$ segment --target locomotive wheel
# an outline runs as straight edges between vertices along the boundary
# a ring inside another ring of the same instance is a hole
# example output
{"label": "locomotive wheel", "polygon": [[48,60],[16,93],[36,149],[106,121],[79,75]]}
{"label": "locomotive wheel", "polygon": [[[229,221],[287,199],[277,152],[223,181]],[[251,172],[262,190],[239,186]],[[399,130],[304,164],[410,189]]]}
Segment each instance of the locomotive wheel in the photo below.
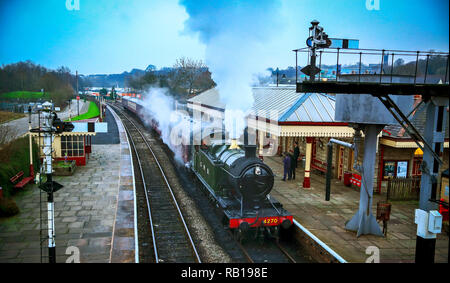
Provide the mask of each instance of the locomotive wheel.
{"label": "locomotive wheel", "polygon": [[244,237],[244,232],[240,229],[236,229],[234,230],[233,231],[234,239],[240,243],[241,244],[242,244]]}

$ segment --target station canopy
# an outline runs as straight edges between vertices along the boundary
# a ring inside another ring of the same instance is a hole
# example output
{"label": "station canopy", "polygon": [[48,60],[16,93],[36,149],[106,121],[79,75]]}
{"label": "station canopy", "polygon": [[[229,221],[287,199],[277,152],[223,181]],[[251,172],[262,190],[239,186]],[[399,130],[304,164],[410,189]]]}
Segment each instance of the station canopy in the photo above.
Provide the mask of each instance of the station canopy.
{"label": "station canopy", "polygon": [[[295,86],[286,86],[270,87],[253,87],[252,91],[254,103],[252,109],[248,112],[251,116],[255,115],[259,118],[268,119],[273,123],[277,123],[281,127],[280,132],[280,136],[294,136],[335,137],[352,137],[355,130],[342,123],[338,123],[334,120],[335,114],[335,97],[330,95],[319,93],[297,93]],[[226,106],[224,102],[220,99],[220,94],[216,87],[202,93],[188,100],[188,107],[192,108],[196,105],[223,112]]]}

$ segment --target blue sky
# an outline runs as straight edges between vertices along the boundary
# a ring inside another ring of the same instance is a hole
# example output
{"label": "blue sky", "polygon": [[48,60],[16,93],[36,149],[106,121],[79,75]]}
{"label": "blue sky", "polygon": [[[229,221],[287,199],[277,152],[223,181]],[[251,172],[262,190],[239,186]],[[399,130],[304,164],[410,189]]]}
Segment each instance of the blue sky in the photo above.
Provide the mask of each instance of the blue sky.
{"label": "blue sky", "polygon": [[[63,65],[84,74],[103,73],[118,73],[136,68],[144,68],[151,63],[158,67],[172,66],[177,58],[184,56],[205,60],[205,46],[198,34],[184,30],[184,22],[190,17],[184,6],[179,4],[177,0],[137,0],[133,1],[119,0],[80,0],[80,10],[66,10],[66,0],[20,0],[10,1],[0,0],[0,64],[6,64],[28,59],[50,68],[56,68]],[[317,18],[331,37],[353,38],[360,39],[360,48],[372,48],[449,51],[449,4],[447,0],[379,0],[380,10],[366,10],[366,0],[279,0],[278,11],[279,19],[276,33],[272,33],[265,44],[271,51],[270,66],[283,68],[296,64],[292,50],[304,46],[310,21]],[[240,4],[238,0],[232,0],[235,6]],[[245,44],[245,40],[241,40],[235,44]],[[215,9],[214,5],[208,5],[208,9]]]}

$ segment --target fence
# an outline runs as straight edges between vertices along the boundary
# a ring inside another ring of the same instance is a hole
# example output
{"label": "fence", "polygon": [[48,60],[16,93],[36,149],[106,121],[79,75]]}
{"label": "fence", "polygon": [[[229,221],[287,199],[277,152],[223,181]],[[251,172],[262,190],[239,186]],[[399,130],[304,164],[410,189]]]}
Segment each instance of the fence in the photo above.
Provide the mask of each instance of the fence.
{"label": "fence", "polygon": [[[316,53],[319,71],[314,80],[339,81],[349,79],[349,77],[356,82],[366,82],[369,77],[369,82],[390,83],[436,84],[442,81],[443,84],[449,84],[449,66],[450,56],[448,52],[423,51],[391,50],[340,48],[330,48],[317,49]],[[311,53],[310,48],[306,47],[294,50],[296,58],[296,82],[300,82],[299,77],[299,55],[307,58],[300,58],[300,60],[309,65]],[[308,79],[304,75],[303,80]]]}
{"label": "fence", "polygon": [[412,177],[410,178],[393,178],[388,180],[387,197],[388,200],[419,200],[420,184],[420,177]]}

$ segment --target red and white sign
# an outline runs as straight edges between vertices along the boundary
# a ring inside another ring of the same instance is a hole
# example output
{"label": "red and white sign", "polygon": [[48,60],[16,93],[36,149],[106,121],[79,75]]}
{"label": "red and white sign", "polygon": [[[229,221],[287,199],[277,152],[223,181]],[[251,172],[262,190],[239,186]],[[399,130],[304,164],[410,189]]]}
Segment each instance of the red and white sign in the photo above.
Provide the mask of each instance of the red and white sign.
{"label": "red and white sign", "polygon": [[351,176],[350,182],[354,185],[358,187],[361,187],[361,179],[362,179],[360,175],[353,173],[352,174],[352,178]]}
{"label": "red and white sign", "polygon": [[78,96],[75,98],[78,100],[80,100],[80,97]]}

